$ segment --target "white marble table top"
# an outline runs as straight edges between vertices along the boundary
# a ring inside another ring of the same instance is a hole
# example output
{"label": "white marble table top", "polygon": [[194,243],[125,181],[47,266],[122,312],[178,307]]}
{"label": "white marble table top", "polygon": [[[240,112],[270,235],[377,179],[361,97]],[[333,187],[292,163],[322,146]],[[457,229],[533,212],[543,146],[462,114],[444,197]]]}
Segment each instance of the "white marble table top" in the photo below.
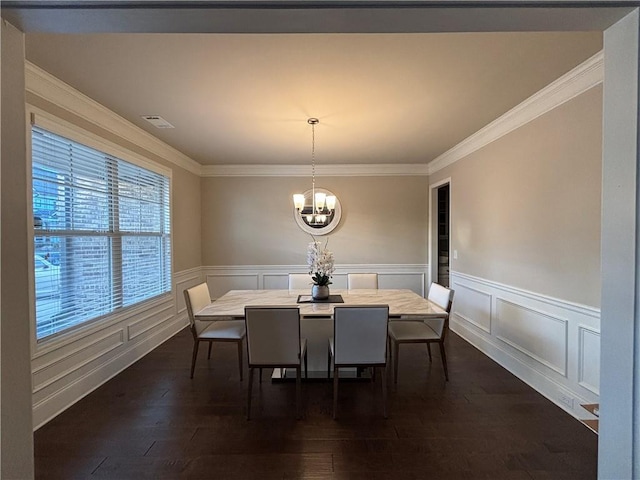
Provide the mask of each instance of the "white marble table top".
{"label": "white marble table top", "polygon": [[244,306],[298,306],[302,317],[331,316],[335,306],[346,305],[389,305],[389,316],[401,316],[406,318],[417,317],[447,317],[446,311],[410,290],[394,290],[388,289],[366,290],[331,290],[331,295],[341,295],[345,303],[296,303],[299,295],[310,296],[310,290],[231,290],[221,297],[201,310],[195,313],[195,317],[200,320],[214,320],[221,317],[244,317]]}

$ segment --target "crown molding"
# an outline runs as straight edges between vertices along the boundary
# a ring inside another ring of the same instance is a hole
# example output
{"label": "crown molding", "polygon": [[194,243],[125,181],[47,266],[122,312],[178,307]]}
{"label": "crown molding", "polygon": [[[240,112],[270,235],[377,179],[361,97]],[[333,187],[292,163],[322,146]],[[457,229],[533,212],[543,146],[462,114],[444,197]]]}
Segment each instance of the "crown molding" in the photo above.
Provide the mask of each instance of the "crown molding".
{"label": "crown molding", "polygon": [[[590,58],[438,157],[427,164],[362,164],[322,165],[316,166],[316,176],[428,176],[450,165],[581,94],[603,81],[603,65],[604,55],[601,51]],[[27,91],[52,102],[80,117],[159,156],[164,159],[201,177],[229,177],[248,176],[271,177],[307,177],[311,174],[309,165],[202,165],[73,88],[30,62],[25,61],[26,83]]]}
{"label": "crown molding", "polygon": [[[426,164],[343,164],[339,165],[322,165],[316,166],[315,177],[340,176],[344,177],[349,176],[428,176],[428,169]],[[202,169],[201,177],[220,177],[251,176],[268,177],[272,176],[281,177],[307,177],[311,175],[311,165],[204,165]]]}
{"label": "crown molding", "polygon": [[465,157],[516,129],[530,122],[599,84],[603,81],[604,68],[603,63],[604,55],[602,50],[501,116],[438,157],[428,164],[428,174],[430,175],[448,166]]}
{"label": "crown molding", "polygon": [[29,61],[25,61],[25,80],[26,90],[31,93],[53,103],[93,124],[108,131],[117,136],[135,144],[177,166],[197,175],[201,174],[201,165],[179,151],[168,145],[144,130],[136,126],[107,108]]}

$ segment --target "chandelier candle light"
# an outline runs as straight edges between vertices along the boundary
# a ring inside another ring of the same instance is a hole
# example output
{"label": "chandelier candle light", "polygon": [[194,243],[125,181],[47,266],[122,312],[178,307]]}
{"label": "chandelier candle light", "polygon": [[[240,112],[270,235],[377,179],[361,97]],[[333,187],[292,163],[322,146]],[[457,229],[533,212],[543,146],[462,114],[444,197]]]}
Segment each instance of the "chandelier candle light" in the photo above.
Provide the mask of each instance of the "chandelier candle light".
{"label": "chandelier candle light", "polygon": [[312,184],[311,199],[312,203],[310,212],[305,212],[305,194],[294,194],[293,199],[294,205],[300,216],[304,218],[306,223],[311,226],[325,226],[335,208],[336,204],[336,197],[333,195],[326,195],[324,192],[315,192],[315,127],[320,121],[316,118],[310,118],[306,121],[312,126]]}

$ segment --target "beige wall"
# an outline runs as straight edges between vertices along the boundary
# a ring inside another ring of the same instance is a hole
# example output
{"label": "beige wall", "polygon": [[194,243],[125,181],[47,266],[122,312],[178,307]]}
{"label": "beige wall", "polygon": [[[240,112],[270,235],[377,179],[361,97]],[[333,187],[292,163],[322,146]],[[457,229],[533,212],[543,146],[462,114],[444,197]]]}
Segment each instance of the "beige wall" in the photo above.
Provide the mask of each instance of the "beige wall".
{"label": "beige wall", "polygon": [[430,179],[431,184],[450,175],[452,188],[452,248],[458,251],[458,259],[452,259],[452,270],[546,295],[595,307],[600,305],[600,253],[602,138],[602,88],[598,86],[435,174]]}
{"label": "beige wall", "polygon": [[[292,195],[311,188],[311,178],[283,177],[211,177],[202,179],[202,227],[203,265],[306,265],[306,246],[311,239],[309,235],[301,231],[293,219]],[[340,225],[329,236],[329,249],[334,252],[337,264],[425,264],[427,260],[427,222],[428,182],[426,177],[323,177],[316,179],[316,186],[328,189],[337,195],[342,205],[342,219]]]}
{"label": "beige wall", "polygon": [[201,239],[200,198],[200,177],[142,148],[135,144],[123,139],[76,115],[40,97],[28,92],[27,97],[27,102],[71,123],[129,150],[166,167],[172,169],[173,219],[173,269],[176,272],[201,266],[201,252],[200,243]]}
{"label": "beige wall", "polygon": [[177,272],[201,266],[201,204],[200,177],[180,168],[173,168],[172,191],[173,196],[172,207],[173,230],[172,232],[174,245],[173,252],[173,270]]}

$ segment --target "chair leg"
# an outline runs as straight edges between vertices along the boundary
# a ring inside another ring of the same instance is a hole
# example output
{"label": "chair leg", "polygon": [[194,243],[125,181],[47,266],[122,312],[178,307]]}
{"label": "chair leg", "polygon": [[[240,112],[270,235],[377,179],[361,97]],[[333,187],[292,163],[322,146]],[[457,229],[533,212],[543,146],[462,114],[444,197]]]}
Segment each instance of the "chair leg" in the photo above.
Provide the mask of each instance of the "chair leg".
{"label": "chair leg", "polygon": [[335,421],[337,412],[338,388],[339,370],[339,369],[334,365],[334,375],[333,402],[333,418]]}
{"label": "chair leg", "polygon": [[399,347],[399,343],[396,341],[393,342],[394,349],[393,347],[393,358],[394,378],[394,382],[397,386],[398,376],[398,369]]}
{"label": "chair leg", "polygon": [[387,387],[386,370],[386,366],[382,367],[381,368],[382,390],[383,400],[383,414],[385,419],[388,418],[387,409]]}
{"label": "chair leg", "polygon": [[238,343],[238,357],[239,367],[240,381],[244,380],[243,379],[243,362],[242,358],[243,350],[242,341],[241,339]]}
{"label": "chair leg", "polygon": [[331,349],[329,344],[328,348],[327,359],[327,378],[330,378],[331,374]]}
{"label": "chair leg", "polygon": [[439,342],[441,356],[445,374],[445,378],[447,382],[449,380],[448,375],[448,371],[445,351],[444,342]]}
{"label": "chair leg", "polygon": [[207,359],[209,359],[211,358],[211,354],[213,342],[209,341],[211,342],[207,342],[209,343],[208,350],[208,354]]}
{"label": "chair leg", "polygon": [[252,389],[253,379],[254,369],[251,367],[249,367],[248,391],[247,402],[247,420],[250,420],[251,405],[252,395]]}
{"label": "chair leg", "polygon": [[428,352],[428,354],[430,362],[432,361],[432,357],[430,349],[430,343],[426,343],[427,348]]}
{"label": "chair leg", "polygon": [[305,350],[304,361],[304,366],[305,378],[308,378],[308,359],[307,350]]}
{"label": "chair leg", "polygon": [[197,357],[199,344],[200,342],[196,340],[194,343],[194,347],[192,357],[192,362],[190,376],[191,380],[194,376],[194,372],[196,360]]}
{"label": "chair leg", "polygon": [[300,408],[301,398],[301,367],[299,364],[296,368],[296,418],[299,419],[301,418]]}
{"label": "chair leg", "polygon": [[262,383],[262,368],[259,368],[259,383]]}

